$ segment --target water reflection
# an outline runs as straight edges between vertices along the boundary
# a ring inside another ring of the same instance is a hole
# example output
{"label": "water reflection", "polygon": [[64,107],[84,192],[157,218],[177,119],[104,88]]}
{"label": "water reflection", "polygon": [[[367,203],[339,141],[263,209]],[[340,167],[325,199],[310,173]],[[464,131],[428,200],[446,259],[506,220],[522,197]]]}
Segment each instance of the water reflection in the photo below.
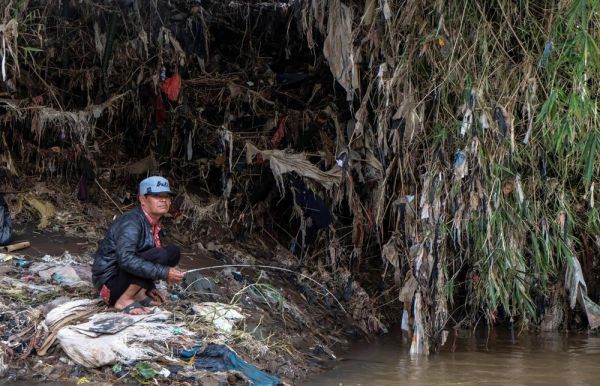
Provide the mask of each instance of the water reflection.
{"label": "water reflection", "polygon": [[475,336],[462,334],[451,335],[440,353],[426,357],[411,357],[408,353],[408,347],[402,344],[401,334],[391,334],[368,344],[358,344],[339,356],[344,358],[334,369],[304,383],[308,385],[341,385],[345,386],[356,385],[481,385],[596,385],[600,384],[600,338],[596,336],[553,334],[520,334],[504,330],[480,331]]}

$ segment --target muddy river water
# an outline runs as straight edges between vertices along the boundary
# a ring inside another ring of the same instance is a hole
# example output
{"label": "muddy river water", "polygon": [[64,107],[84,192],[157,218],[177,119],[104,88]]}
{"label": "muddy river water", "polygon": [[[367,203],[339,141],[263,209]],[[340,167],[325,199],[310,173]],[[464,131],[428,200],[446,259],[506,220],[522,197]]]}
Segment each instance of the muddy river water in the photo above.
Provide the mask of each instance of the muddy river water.
{"label": "muddy river water", "polygon": [[[313,378],[300,382],[295,385],[326,386],[341,386],[435,385],[600,385],[600,336],[573,334],[549,334],[537,335],[512,333],[508,330],[494,330],[489,332],[479,331],[475,334],[450,336],[446,345],[440,353],[426,357],[410,357],[407,346],[403,344],[400,333],[392,333],[372,340],[368,343],[355,343],[348,350],[339,353],[339,360],[333,368]],[[0,380],[0,385],[37,386],[70,386],[74,383],[36,383],[30,382],[4,383]]]}
{"label": "muddy river water", "polygon": [[481,330],[470,336],[451,336],[441,352],[427,357],[410,357],[407,346],[402,344],[401,335],[392,333],[368,343],[355,344],[347,351],[340,354],[340,361],[333,369],[303,383],[310,386],[334,385],[503,385],[600,385],[600,337],[575,334],[550,334],[536,335],[512,333],[508,330],[494,330],[489,332]]}

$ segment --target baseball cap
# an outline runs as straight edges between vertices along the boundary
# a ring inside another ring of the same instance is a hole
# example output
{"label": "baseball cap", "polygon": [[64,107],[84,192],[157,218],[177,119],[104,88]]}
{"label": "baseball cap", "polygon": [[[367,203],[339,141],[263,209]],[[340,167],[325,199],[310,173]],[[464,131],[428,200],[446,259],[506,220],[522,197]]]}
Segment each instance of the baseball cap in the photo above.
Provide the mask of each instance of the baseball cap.
{"label": "baseball cap", "polygon": [[141,181],[139,187],[139,195],[158,194],[163,193],[174,194],[170,189],[169,181],[165,178],[160,176],[151,176]]}

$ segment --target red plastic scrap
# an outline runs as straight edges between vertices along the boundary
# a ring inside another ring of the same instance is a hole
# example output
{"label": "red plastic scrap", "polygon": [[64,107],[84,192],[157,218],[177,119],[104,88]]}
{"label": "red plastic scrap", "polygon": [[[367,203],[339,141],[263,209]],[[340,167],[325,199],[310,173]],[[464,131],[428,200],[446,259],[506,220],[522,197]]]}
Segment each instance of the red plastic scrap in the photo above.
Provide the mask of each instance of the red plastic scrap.
{"label": "red plastic scrap", "polygon": [[182,81],[181,76],[176,72],[174,75],[166,79],[161,86],[161,89],[167,96],[171,101],[176,101],[182,86]]}
{"label": "red plastic scrap", "polygon": [[278,128],[274,134],[271,139],[272,146],[276,149],[278,145],[285,135],[285,125],[286,117],[285,117],[281,119],[280,120]]}

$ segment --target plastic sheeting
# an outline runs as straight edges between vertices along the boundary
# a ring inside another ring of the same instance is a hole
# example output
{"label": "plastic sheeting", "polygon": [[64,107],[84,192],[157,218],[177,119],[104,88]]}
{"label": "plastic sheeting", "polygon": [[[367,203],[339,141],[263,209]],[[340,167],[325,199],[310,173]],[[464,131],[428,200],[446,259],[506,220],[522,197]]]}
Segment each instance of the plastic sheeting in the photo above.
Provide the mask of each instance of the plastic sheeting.
{"label": "plastic sheeting", "polygon": [[44,323],[51,330],[57,326],[64,320],[71,316],[76,314],[90,309],[99,303],[99,299],[74,299],[74,300],[64,303],[50,310],[46,316]]}
{"label": "plastic sheeting", "polygon": [[412,341],[410,349],[410,354],[415,355],[427,355],[429,352],[428,340],[425,334],[425,322],[423,310],[423,302],[422,297],[420,292],[415,293],[414,312],[414,321]]}
{"label": "plastic sheeting", "polygon": [[215,372],[220,371],[228,371],[233,370],[241,372],[250,381],[252,385],[259,386],[275,386],[283,384],[278,377],[268,374],[241,359],[233,350],[224,345],[209,344],[202,353],[196,355],[195,369],[204,369]]}
{"label": "plastic sheeting", "polygon": [[329,4],[327,35],[324,44],[323,53],[329,64],[330,69],[337,80],[344,88],[347,92],[349,96],[353,95],[354,89],[358,87],[358,78],[354,68],[354,55],[352,47],[352,28],[353,12],[351,8],[343,4],[338,0],[331,0]]}
{"label": "plastic sheeting", "polygon": [[289,153],[279,150],[260,150],[247,141],[246,146],[247,151],[246,155],[248,164],[251,164],[253,157],[259,154],[266,160],[270,160],[270,167],[276,180],[280,192],[284,192],[283,180],[282,175],[289,172],[295,172],[299,175],[310,179],[320,184],[328,190],[340,184],[342,175],[341,170],[337,166],[328,171],[322,171],[307,160],[305,154],[299,153]]}
{"label": "plastic sheeting", "polygon": [[48,263],[34,263],[29,270],[30,272],[38,274],[44,281],[49,282],[54,281],[58,283],[62,286],[71,287],[90,287],[92,286],[91,282],[82,280],[76,270],[72,266],[66,265],[55,265]]}
{"label": "plastic sheeting", "polygon": [[172,316],[171,312],[163,311],[159,313],[144,315],[130,315],[123,313],[102,313],[94,315],[88,322],[81,324],[62,328],[58,333],[57,337],[61,347],[70,358],[77,363],[86,367],[93,368],[114,364],[120,362],[132,362],[140,360],[173,360],[170,356],[170,352],[165,342],[177,335],[177,342],[185,342],[184,336],[192,334],[179,324],[170,323]]}
{"label": "plastic sheeting", "polygon": [[587,296],[587,288],[581,267],[581,266],[577,258],[573,256],[572,258],[567,260],[567,268],[565,274],[565,287],[569,295],[569,302],[572,310],[578,302],[585,311],[590,328],[593,329],[600,327],[600,307]]}
{"label": "plastic sheeting", "polygon": [[167,96],[171,101],[176,101],[179,95],[180,90],[182,86],[182,80],[180,75],[177,73],[171,77],[165,80],[161,87],[161,89]]}
{"label": "plastic sheeting", "polygon": [[26,290],[33,293],[46,293],[52,291],[52,286],[41,285],[30,283],[7,276],[0,276],[0,284],[13,289],[22,290]]}
{"label": "plastic sheeting", "polygon": [[192,305],[192,309],[204,320],[211,322],[220,330],[228,332],[232,331],[235,323],[246,318],[244,315],[240,313],[240,308],[236,306],[220,303],[206,302],[204,303]]}

